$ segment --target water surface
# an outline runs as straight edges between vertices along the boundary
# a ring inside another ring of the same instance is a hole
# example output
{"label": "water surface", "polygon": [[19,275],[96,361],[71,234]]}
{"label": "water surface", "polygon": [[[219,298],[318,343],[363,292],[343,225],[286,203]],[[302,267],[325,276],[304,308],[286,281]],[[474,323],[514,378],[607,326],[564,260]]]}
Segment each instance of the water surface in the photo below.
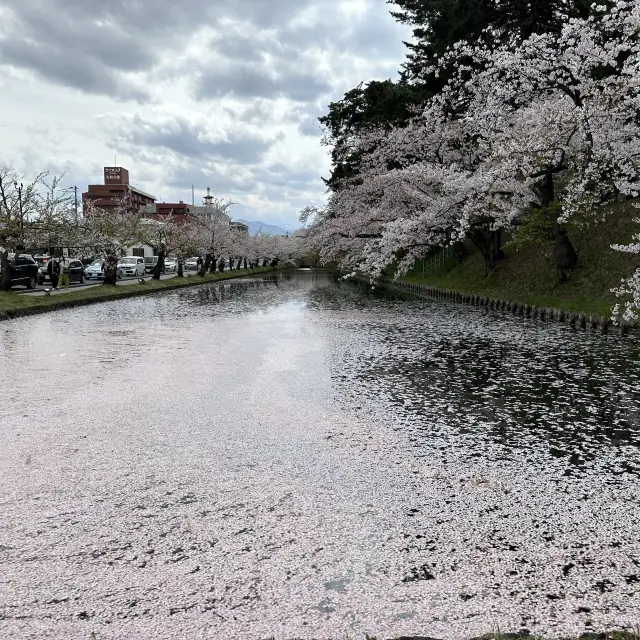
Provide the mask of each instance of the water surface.
{"label": "water surface", "polygon": [[335,281],[325,274],[303,272],[269,278],[220,283],[166,294],[75,309],[0,324],[0,638],[169,638],[333,638],[416,634],[454,639],[495,630],[526,628],[553,636],[640,623],[640,569],[639,516],[640,366],[637,344],[632,338],[581,333],[567,328]]}

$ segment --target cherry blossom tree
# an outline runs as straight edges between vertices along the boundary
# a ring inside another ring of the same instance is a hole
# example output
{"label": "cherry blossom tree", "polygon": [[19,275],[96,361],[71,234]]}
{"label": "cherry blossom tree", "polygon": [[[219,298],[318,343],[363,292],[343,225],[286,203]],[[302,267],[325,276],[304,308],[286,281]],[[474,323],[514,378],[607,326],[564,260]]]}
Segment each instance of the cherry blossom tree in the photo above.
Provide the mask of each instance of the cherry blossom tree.
{"label": "cherry blossom tree", "polygon": [[454,105],[464,102],[463,124],[486,152],[484,163],[494,167],[505,180],[524,181],[535,196],[535,203],[547,216],[559,281],[564,282],[577,264],[577,255],[568,236],[566,223],[578,214],[601,218],[604,205],[622,194],[637,195],[640,148],[640,129],[635,115],[640,107],[638,86],[640,22],[638,2],[619,0],[608,9],[597,5],[589,18],[567,22],[560,34],[550,33],[532,36],[514,49],[505,45],[493,51],[462,45],[447,54],[445,65],[458,57],[474,57],[474,68],[483,68],[469,79],[467,67],[461,66],[453,80],[433,101],[433,106],[444,114]]}
{"label": "cherry blossom tree", "polygon": [[73,199],[69,191],[61,188],[60,185],[65,175],[49,177],[45,172],[37,178],[33,206],[34,212],[26,231],[26,245],[33,247],[46,247],[50,252],[59,247],[74,247],[77,227],[80,222],[76,219]]}
{"label": "cherry blossom tree", "polygon": [[37,190],[37,183],[43,173],[34,181],[24,185],[22,176],[10,166],[0,166],[0,290],[9,291],[10,285],[11,259],[21,250],[25,250],[28,239],[30,223],[34,212]]}
{"label": "cherry blossom tree", "polygon": [[234,202],[226,202],[222,199],[214,198],[209,211],[206,216],[197,216],[196,223],[199,228],[200,246],[205,252],[205,260],[199,272],[200,276],[204,277],[208,271],[215,272],[218,260],[222,254],[227,252],[232,244],[232,235],[229,226],[229,218],[228,211]]}
{"label": "cherry blossom tree", "polygon": [[140,222],[139,242],[151,246],[158,257],[153,273],[153,279],[158,280],[164,267],[164,261],[167,255],[175,254],[178,260],[178,276],[183,277],[183,262],[187,257],[200,250],[201,244],[201,229],[196,218],[176,215],[172,211],[169,215],[158,217],[143,217]]}
{"label": "cherry blossom tree", "polygon": [[629,0],[618,0],[607,6],[595,6],[589,18],[569,20],[560,33],[534,35],[518,44],[508,43],[493,49],[461,43],[453,47],[431,71],[445,70],[449,79],[441,92],[428,101],[421,113],[405,126],[364,135],[355,143],[362,157],[359,175],[346,177],[330,197],[326,209],[317,212],[309,231],[319,247],[323,261],[337,261],[345,268],[360,269],[376,277],[388,264],[396,263],[401,274],[427,249],[468,238],[481,249],[488,273],[501,256],[500,237],[502,230],[520,222],[535,207],[545,219],[560,283],[566,280],[578,261],[568,233],[569,222],[601,218],[606,212],[604,205],[621,196],[637,196],[640,152],[639,83],[640,4]]}
{"label": "cherry blossom tree", "polygon": [[201,230],[196,220],[192,219],[188,219],[177,222],[170,227],[167,232],[167,246],[171,247],[171,252],[175,254],[178,262],[178,277],[184,277],[184,263],[187,258],[196,254],[201,250]]}
{"label": "cherry blossom tree", "polygon": [[113,285],[117,284],[117,267],[118,259],[125,254],[127,248],[139,242],[144,236],[144,232],[141,226],[142,217],[140,213],[133,211],[128,198],[124,197],[119,200],[116,205],[109,210],[103,209],[90,203],[86,204],[85,216],[76,229],[73,246],[105,258],[105,270],[104,285]]}
{"label": "cherry blossom tree", "polygon": [[[613,291],[619,298],[626,298],[626,301],[615,305],[613,311],[613,316],[614,322],[619,323],[622,321],[629,323],[634,323],[638,318],[640,314],[640,269],[637,269],[630,277],[623,279],[621,285]],[[633,236],[631,244],[625,245],[613,245],[613,249],[627,253],[640,254],[640,232]],[[636,223],[640,224],[640,217],[635,219]],[[640,205],[635,204],[635,208],[640,208]]]}

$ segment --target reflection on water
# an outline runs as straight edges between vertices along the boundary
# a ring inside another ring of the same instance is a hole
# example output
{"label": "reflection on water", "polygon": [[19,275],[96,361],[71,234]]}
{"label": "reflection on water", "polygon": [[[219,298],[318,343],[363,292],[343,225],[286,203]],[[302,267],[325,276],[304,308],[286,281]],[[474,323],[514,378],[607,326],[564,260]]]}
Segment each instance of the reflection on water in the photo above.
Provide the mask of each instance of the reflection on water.
{"label": "reflection on water", "polygon": [[0,509],[0,636],[22,638],[144,637],[325,638],[420,634],[450,639],[522,627],[555,635],[634,624],[640,617],[639,503],[640,362],[634,338],[597,335],[337,280],[329,274],[307,270],[184,289],[167,294],[98,305],[0,324],[0,425]]}
{"label": "reflection on water", "polygon": [[[485,442],[502,444],[504,454],[511,448],[542,447],[554,456],[564,458],[574,472],[596,458],[603,447],[631,447],[610,472],[638,471],[637,447],[640,442],[640,364],[634,339],[577,332],[565,327],[524,321],[478,310],[405,299],[400,302],[387,302],[386,308],[395,307],[390,317],[377,317],[368,310],[369,321],[341,321],[334,326],[349,345],[338,368],[338,377],[347,388],[357,385],[361,393],[373,401],[383,398],[392,407],[395,417],[411,423],[418,445],[428,447],[434,424],[445,414],[447,432],[465,437],[459,440],[476,454]],[[353,307],[368,307],[371,296],[367,291]],[[352,339],[366,328],[366,340]],[[325,305],[324,293],[316,304]]]}

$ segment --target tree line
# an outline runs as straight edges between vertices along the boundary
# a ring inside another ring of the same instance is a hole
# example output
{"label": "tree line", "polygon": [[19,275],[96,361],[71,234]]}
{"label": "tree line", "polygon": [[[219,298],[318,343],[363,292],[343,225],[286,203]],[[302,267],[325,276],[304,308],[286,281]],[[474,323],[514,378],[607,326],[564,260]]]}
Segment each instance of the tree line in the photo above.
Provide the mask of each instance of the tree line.
{"label": "tree line", "polygon": [[[504,232],[517,233],[521,242],[544,243],[556,270],[559,284],[565,283],[578,264],[573,235],[607,217],[611,203],[640,196],[640,4],[635,0],[608,0],[597,4],[584,0],[395,0],[394,17],[413,27],[414,42],[410,43],[399,81],[363,83],[329,106],[327,114],[320,119],[332,161],[326,206],[303,210],[309,240],[325,262],[338,262],[344,270],[368,273],[373,279],[393,264],[397,275],[405,274],[416,261],[435,248],[473,243],[483,256],[487,275],[505,258],[502,243]],[[630,320],[640,309],[640,272],[634,273],[616,290],[626,301],[613,312]],[[615,245],[612,250],[640,253],[640,233],[628,246]]]}
{"label": "tree line", "polygon": [[127,197],[120,198],[107,210],[86,202],[83,212],[76,211],[74,200],[69,192],[60,188],[62,177],[51,177],[45,171],[25,185],[23,176],[9,166],[0,167],[0,292],[9,290],[12,261],[22,252],[35,248],[46,248],[50,253],[67,247],[76,254],[103,259],[105,264],[104,284],[115,285],[117,281],[117,262],[131,247],[149,245],[158,257],[153,276],[159,280],[167,255],[176,256],[178,263],[178,276],[183,276],[183,263],[189,257],[202,256],[199,272],[201,276],[227,268],[234,269],[273,265],[295,260],[305,251],[298,236],[281,237],[262,234],[248,236],[230,227],[228,212],[233,203],[215,198],[207,216],[149,216],[143,211],[136,211]]}

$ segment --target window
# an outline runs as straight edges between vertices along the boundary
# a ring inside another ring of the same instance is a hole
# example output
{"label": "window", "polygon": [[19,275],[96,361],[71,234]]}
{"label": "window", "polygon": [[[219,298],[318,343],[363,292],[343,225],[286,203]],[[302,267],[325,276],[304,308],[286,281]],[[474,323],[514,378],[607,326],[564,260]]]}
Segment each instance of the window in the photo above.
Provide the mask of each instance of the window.
{"label": "window", "polygon": [[132,251],[132,255],[136,257],[144,257],[144,248],[142,247],[138,248],[133,248]]}
{"label": "window", "polygon": [[137,263],[139,264],[143,264],[144,262],[144,258],[142,257],[138,257]]}

